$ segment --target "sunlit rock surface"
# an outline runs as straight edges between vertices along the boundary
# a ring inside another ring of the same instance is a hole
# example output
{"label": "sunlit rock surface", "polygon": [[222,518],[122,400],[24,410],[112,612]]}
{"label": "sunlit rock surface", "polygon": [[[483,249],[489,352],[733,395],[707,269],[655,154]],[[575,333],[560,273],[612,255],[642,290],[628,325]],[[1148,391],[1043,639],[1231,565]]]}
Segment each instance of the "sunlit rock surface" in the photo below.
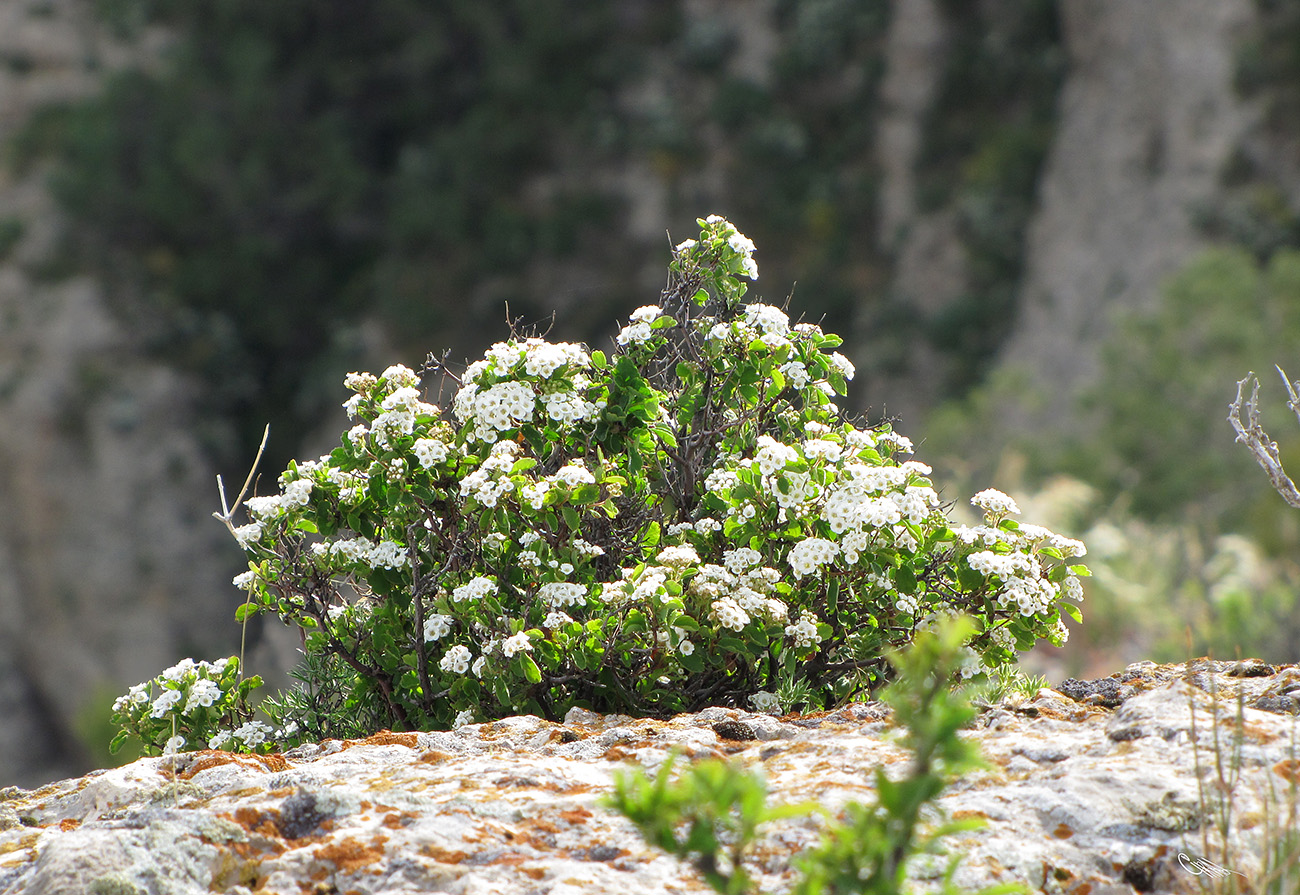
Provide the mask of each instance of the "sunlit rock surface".
{"label": "sunlit rock surface", "polygon": [[[562,725],[524,716],[441,733],[382,733],[363,741],[330,741],[263,758],[206,750],[169,759],[148,759],[30,791],[0,790],[0,890],[7,892],[230,893],[648,893],[708,891],[694,871],[642,842],[628,822],[601,805],[615,773],[633,763],[656,769],[674,749],[693,759],[725,756],[763,771],[775,802],[817,801],[833,811],[848,800],[872,800],[871,772],[877,767],[900,776],[908,765],[883,704],[867,703],[816,715],[776,718],[716,708],[664,722],[573,711]],[[1201,661],[1191,669],[1142,663],[1104,682],[1069,682],[1031,698],[985,707],[968,735],[980,744],[990,766],[951,785],[939,802],[950,817],[983,817],[987,828],[948,840],[965,857],[956,880],[967,888],[1018,879],[1037,891],[1115,895],[1137,892],[1197,892],[1209,873],[1236,873],[1257,882],[1267,829],[1277,824],[1300,771],[1295,751],[1300,668]],[[751,857],[767,890],[783,891],[794,879],[788,858],[817,840],[819,823],[811,818],[771,825]],[[1226,851],[1212,818],[1218,798],[1215,741],[1226,759],[1238,754]],[[919,862],[913,869],[922,888],[936,885],[940,863]]]}

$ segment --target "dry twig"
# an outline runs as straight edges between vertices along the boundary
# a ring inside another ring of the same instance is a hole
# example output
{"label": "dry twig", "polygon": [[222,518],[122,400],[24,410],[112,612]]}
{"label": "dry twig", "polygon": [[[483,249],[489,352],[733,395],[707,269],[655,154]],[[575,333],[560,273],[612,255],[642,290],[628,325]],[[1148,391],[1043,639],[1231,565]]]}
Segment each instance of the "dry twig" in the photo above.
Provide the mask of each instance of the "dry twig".
{"label": "dry twig", "polygon": [[[1300,508],[1300,491],[1283,468],[1276,442],[1271,440],[1260,423],[1258,404],[1259,383],[1253,372],[1237,383],[1237,395],[1231,405],[1228,420],[1237,433],[1236,441],[1245,444],[1268,475],[1273,486],[1286,502],[1293,507]],[[1288,380],[1285,373],[1277,367],[1289,394],[1288,405],[1300,421],[1300,396],[1296,393],[1300,382],[1293,384]],[[1244,398],[1244,388],[1248,382],[1252,385],[1249,399]]]}

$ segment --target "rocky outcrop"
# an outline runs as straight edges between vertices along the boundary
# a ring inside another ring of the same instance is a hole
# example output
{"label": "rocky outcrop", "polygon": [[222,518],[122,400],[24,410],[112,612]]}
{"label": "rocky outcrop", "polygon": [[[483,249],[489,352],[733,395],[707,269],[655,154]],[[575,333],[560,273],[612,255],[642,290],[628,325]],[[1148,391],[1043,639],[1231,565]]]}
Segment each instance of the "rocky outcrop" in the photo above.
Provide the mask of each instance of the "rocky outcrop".
{"label": "rocky outcrop", "polygon": [[[382,733],[362,741],[331,741],[261,758],[208,751],[140,762],[31,790],[0,792],[0,890],[38,895],[75,891],[129,893],[267,892],[647,893],[707,891],[695,873],[645,844],[628,823],[600,803],[616,772],[630,763],[654,769],[675,749],[692,758],[728,757],[765,773],[773,802],[817,801],[828,808],[873,798],[870,770],[882,765],[891,776],[904,773],[908,756],[893,741],[887,709],[871,702],[823,714],[779,718],[716,708],[662,722],[572,711],[561,725],[523,716],[437,733]],[[969,887],[1016,879],[1041,892],[1101,895],[1198,892],[1206,874],[1235,873],[1259,885],[1266,838],[1300,775],[1296,746],[1300,668],[1199,661],[1190,668],[1141,663],[1104,682],[1070,682],[1027,699],[987,707],[966,735],[980,744],[990,767],[954,783],[939,801],[950,817],[985,819],[986,828],[948,840],[964,856],[956,882]],[[765,889],[780,891],[793,879],[788,858],[817,839],[819,824],[811,818],[774,825],[752,857]],[[1216,790],[1215,743],[1224,756],[1240,756],[1229,786]],[[912,868],[923,889],[937,886],[938,865],[918,861]],[[1215,821],[1227,803],[1233,818],[1224,851]]]}

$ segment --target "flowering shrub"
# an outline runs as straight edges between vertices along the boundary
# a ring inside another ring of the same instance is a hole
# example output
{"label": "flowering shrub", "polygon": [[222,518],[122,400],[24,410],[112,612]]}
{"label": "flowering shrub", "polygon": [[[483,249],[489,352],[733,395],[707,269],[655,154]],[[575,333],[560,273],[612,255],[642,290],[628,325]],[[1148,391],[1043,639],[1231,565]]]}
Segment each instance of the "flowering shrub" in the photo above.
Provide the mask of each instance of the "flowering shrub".
{"label": "flowering shrub", "polygon": [[964,612],[978,621],[966,648],[964,675],[1008,663],[1041,638],[1063,641],[1062,611],[1077,619],[1083,544],[1011,518],[1019,512],[1010,497],[991,490],[975,496],[985,524],[952,527],[925,464],[909,459],[912,443],[886,425],[868,429],[844,418],[835,402],[854,372],[836,337],[767,304],[743,302],[749,280],[757,278],[753,243],[715,215],[700,222],[700,237],[677,245],[660,305],[635,310],[611,353],[514,334],[456,376],[431,357],[421,373],[453,376],[459,384],[449,413],[424,401],[418,373],[402,366],[347,376],[347,411],[356,422],[331,454],[286,468],[276,494],[247,499],[248,523],[231,529],[251,561],[236,583],[250,594],[238,617],[266,611],[299,628],[324,680],[303,680],[307,698],[272,703],[273,721],[303,723],[303,736],[322,732],[302,708],[324,689],[337,710],[403,728],[456,726],[526,711],[557,720],[571,707],[660,716],[722,703],[773,712],[820,706],[865,693],[890,674],[885,653],[945,616]]}

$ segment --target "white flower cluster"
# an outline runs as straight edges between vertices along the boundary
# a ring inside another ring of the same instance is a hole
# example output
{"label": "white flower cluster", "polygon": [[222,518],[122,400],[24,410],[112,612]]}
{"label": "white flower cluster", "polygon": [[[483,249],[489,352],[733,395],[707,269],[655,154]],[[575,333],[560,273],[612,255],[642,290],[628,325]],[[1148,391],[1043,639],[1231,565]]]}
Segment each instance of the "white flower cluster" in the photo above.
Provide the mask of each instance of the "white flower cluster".
{"label": "white flower cluster", "polygon": [[797,622],[786,626],[784,630],[786,635],[794,639],[795,648],[807,648],[812,647],[821,642],[823,638],[817,628],[817,618],[809,612],[804,612]]}
{"label": "white flower cluster", "polygon": [[[114,712],[135,712],[149,706],[149,718],[160,719],[177,710],[183,715],[191,715],[199,709],[211,706],[221,698],[223,692],[215,679],[225,673],[231,660],[225,659],[214,662],[199,662],[186,658],[164,671],[155,680],[130,687],[128,693],[116,699],[112,705]],[[150,689],[155,686],[160,689],[159,695],[151,700]]]}
{"label": "white flower cluster", "polygon": [[460,485],[460,494],[465,497],[471,497],[485,507],[495,507],[502,496],[514,490],[515,484],[508,476],[518,456],[518,446],[512,441],[503,441],[494,445],[488,456],[477,468],[462,479]]}
{"label": "white flower cluster", "polygon": [[1020,510],[1014,499],[1002,492],[995,489],[987,489],[978,493],[971,498],[971,503],[978,508],[984,510],[987,520],[992,524],[1008,515],[1018,515]]}
{"label": "white flower cluster", "polygon": [[267,724],[257,721],[250,721],[231,731],[219,731],[209,740],[208,747],[214,750],[234,748],[254,749],[266,742],[273,733],[273,729]]}
{"label": "white flower cluster", "polygon": [[536,595],[539,601],[551,609],[583,603],[587,599],[588,590],[586,586],[580,584],[563,582],[548,582],[539,587]]}
{"label": "white flower cluster", "polygon": [[453,588],[451,592],[452,601],[458,603],[470,601],[474,601],[495,595],[498,589],[496,582],[489,578],[482,576],[476,576],[465,584]]}
{"label": "white flower cluster", "polygon": [[834,541],[816,537],[809,537],[799,542],[791,548],[787,560],[797,578],[816,573],[819,568],[833,562],[839,552],[839,547]]}
{"label": "white flower cluster", "polygon": [[508,658],[513,656],[522,651],[532,651],[531,641],[526,632],[522,631],[504,640],[501,644],[501,649],[504,656]]}
{"label": "white flower cluster", "polygon": [[584,484],[594,484],[597,480],[581,458],[577,458],[550,475],[520,488],[520,499],[536,510],[541,510],[545,504],[548,495],[560,489],[572,490]]}
{"label": "white flower cluster", "polygon": [[406,547],[396,542],[388,540],[376,542],[359,537],[317,542],[310,547],[314,555],[337,564],[360,564],[373,569],[401,569],[409,567],[410,557]]}
{"label": "white flower cluster", "polygon": [[664,583],[669,579],[670,570],[662,566],[646,565],[638,574],[636,569],[626,568],[622,570],[622,581],[603,583],[599,599],[610,605],[621,605],[626,603],[645,604],[655,599],[665,601],[670,597]]}
{"label": "white flower cluster", "polygon": [[444,614],[432,614],[425,619],[423,634],[424,643],[438,640],[450,633],[453,621],[452,617]]}
{"label": "white flower cluster", "polygon": [[[731,223],[721,216],[715,214],[707,216],[705,223],[712,226],[714,232],[726,239],[730,247],[741,256],[741,275],[753,280],[758,279],[758,272],[757,265],[752,256],[756,248],[754,243],[735,228]],[[686,243],[678,245],[678,251],[682,250]]]}
{"label": "white flower cluster", "polygon": [[617,343],[622,346],[633,345],[641,345],[649,341],[653,334],[653,324],[664,314],[659,306],[644,306],[633,312],[628,326],[622,328],[617,337]]}
{"label": "white flower cluster", "polygon": [[473,657],[470,651],[466,646],[458,644],[450,648],[443,656],[439,662],[439,668],[445,672],[463,675],[470,669],[471,662]]}
{"label": "white flower cluster", "polygon": [[[462,424],[472,424],[474,439],[494,443],[502,432],[534,421],[539,400],[550,420],[569,424],[593,418],[604,406],[588,400],[584,395],[592,383],[583,371],[590,366],[590,357],[582,346],[571,343],[550,343],[538,338],[531,338],[523,342],[496,343],[486,354],[485,358],[468,367],[453,404],[453,413]],[[491,384],[483,382],[488,374],[501,380]],[[539,382],[520,381],[519,376],[531,377]],[[556,373],[562,371],[567,375],[557,378]]]}

